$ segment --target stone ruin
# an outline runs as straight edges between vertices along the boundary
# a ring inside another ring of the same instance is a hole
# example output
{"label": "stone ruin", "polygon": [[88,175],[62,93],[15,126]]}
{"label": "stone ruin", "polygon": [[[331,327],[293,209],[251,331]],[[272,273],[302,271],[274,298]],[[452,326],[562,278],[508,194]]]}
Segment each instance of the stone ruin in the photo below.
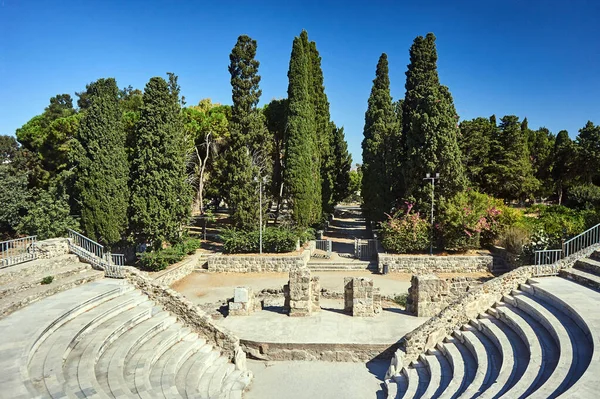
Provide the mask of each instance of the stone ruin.
{"label": "stone ruin", "polygon": [[408,291],[407,303],[406,310],[419,317],[429,317],[434,316],[444,309],[451,303],[475,287],[479,286],[482,282],[470,277],[456,277],[448,279],[442,279],[433,274],[424,274],[422,275],[413,275],[411,279],[411,286]]}
{"label": "stone ruin", "polygon": [[357,317],[371,317],[382,312],[381,297],[379,288],[373,287],[373,280],[369,278],[359,277],[344,277],[344,311],[349,313]]}
{"label": "stone ruin", "polygon": [[253,291],[251,287],[236,287],[234,290],[234,297],[232,302],[229,302],[229,316],[245,316],[249,315],[255,311],[261,309],[261,304],[256,299]]}
{"label": "stone ruin", "polygon": [[310,316],[313,312],[317,312],[321,310],[320,305],[320,293],[321,289],[320,284],[319,277],[311,277],[310,270],[306,267],[300,267],[289,271],[289,283],[284,286],[285,301],[284,306],[290,317],[301,317]]}

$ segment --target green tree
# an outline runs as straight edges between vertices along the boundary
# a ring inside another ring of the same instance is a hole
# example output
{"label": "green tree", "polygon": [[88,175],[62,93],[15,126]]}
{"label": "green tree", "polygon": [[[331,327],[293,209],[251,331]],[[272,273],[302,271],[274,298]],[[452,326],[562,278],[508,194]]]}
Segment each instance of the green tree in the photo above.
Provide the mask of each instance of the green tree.
{"label": "green tree", "polygon": [[131,198],[130,215],[133,233],[140,242],[149,242],[157,249],[165,241],[173,243],[179,239],[182,224],[189,217],[192,191],[187,181],[186,163],[187,159],[183,121],[176,75],[169,74],[169,83],[160,77],[151,77],[144,90],[142,108],[136,136],[136,143],[131,172]]}
{"label": "green tree", "polygon": [[246,35],[241,35],[238,39],[230,55],[229,71],[231,76],[232,94],[233,103],[229,127],[230,133],[230,145],[227,155],[227,202],[233,211],[232,219],[236,226],[246,230],[255,228],[259,213],[258,195],[254,178],[260,176],[265,177],[270,175],[270,157],[272,144],[265,126],[264,116],[257,108],[261,93],[259,83],[261,78],[258,74],[259,62],[255,59],[257,46],[257,42]]}
{"label": "green tree", "polygon": [[349,175],[350,180],[349,183],[349,197],[355,196],[355,195],[360,192],[362,185],[362,167],[360,164],[356,164],[354,169],[351,169]]}
{"label": "green tree", "polygon": [[321,180],[319,152],[317,144],[314,102],[311,96],[313,90],[311,74],[311,63],[310,48],[306,48],[307,35],[304,30],[300,36],[294,38],[288,74],[289,83],[288,88],[288,101],[287,132],[284,183],[289,196],[293,219],[300,226],[308,226],[320,220],[322,211]]}
{"label": "green tree", "polygon": [[19,145],[17,141],[14,137],[4,135],[0,137],[0,205],[0,238],[7,238],[13,236],[17,233],[17,229],[22,217],[26,214],[30,199],[31,192],[28,188],[28,172],[25,167],[24,156],[25,151]]}
{"label": "green tree", "polygon": [[459,146],[461,150],[464,169],[471,184],[476,188],[485,189],[486,185],[486,177],[485,172],[489,165],[490,147],[490,143],[496,127],[488,118],[479,117],[469,121],[464,121],[460,123]]}
{"label": "green tree", "polygon": [[545,126],[535,130],[524,131],[523,134],[528,133],[528,148],[534,176],[541,184],[536,194],[539,196],[550,196],[553,192],[553,185],[551,181],[551,169],[553,161],[553,152],[555,144],[555,137]]}
{"label": "green tree", "polygon": [[551,171],[552,178],[554,182],[554,187],[558,196],[558,201],[559,205],[562,204],[563,195],[566,188],[570,186],[574,179],[574,168],[576,160],[576,154],[575,147],[566,130],[562,130],[558,134],[556,138],[552,156],[553,161]]}
{"label": "green tree", "polygon": [[86,96],[87,106],[82,117],[78,132],[78,140],[83,152],[78,155],[77,175],[75,184],[78,201],[81,207],[81,218],[82,226],[89,237],[109,245],[115,244],[120,240],[127,227],[127,212],[129,197],[128,179],[129,175],[129,167],[125,145],[125,134],[122,123],[122,112],[119,105],[119,93],[115,79],[101,79],[87,85]]}
{"label": "green tree", "polygon": [[600,126],[596,126],[589,120],[584,127],[579,130],[579,134],[576,139],[577,149],[578,147],[577,170],[578,174],[585,183],[589,183],[600,184]]}
{"label": "green tree", "polygon": [[405,162],[402,168],[406,190],[405,195],[415,197],[421,205],[429,202],[429,185],[424,186],[423,179],[427,173],[440,173],[441,177],[437,192],[444,197],[449,197],[465,188],[467,181],[465,177],[460,150],[457,139],[458,134],[457,115],[449,89],[440,84],[437,69],[437,53],[435,43],[435,36],[430,32],[425,37],[417,36],[410,50],[410,63],[407,70],[406,91],[404,100],[402,124],[402,137]]}
{"label": "green tree", "polygon": [[79,225],[78,221],[70,215],[69,198],[67,193],[59,189],[56,185],[52,184],[48,190],[42,189],[35,189],[31,200],[27,204],[27,209],[26,213],[21,219],[17,228],[20,234],[37,235],[39,239],[47,239],[66,235],[67,229],[78,229]]}
{"label": "green tree", "polygon": [[363,133],[362,150],[362,157],[363,161],[362,168],[363,175],[361,193],[363,200],[363,210],[366,218],[372,221],[382,221],[385,217],[385,213],[389,211],[393,205],[394,199],[390,177],[391,171],[396,169],[390,163],[389,149],[385,148],[390,144],[390,137],[395,127],[395,114],[390,91],[390,82],[388,72],[388,63],[387,56],[384,52],[380,57],[377,65],[375,77],[368,102]]}
{"label": "green tree", "polygon": [[334,123],[330,123],[330,127],[333,132],[333,163],[334,178],[333,197],[333,201],[334,205],[344,200],[350,193],[350,173],[352,162],[352,157],[348,152],[347,143],[345,139],[344,131],[343,127],[337,128]]}
{"label": "green tree", "polygon": [[285,132],[287,120],[287,115],[288,103],[287,99],[275,99],[264,107],[263,112],[265,116],[267,128],[273,138],[273,149],[272,154],[273,172],[271,182],[271,194],[277,203],[277,217],[280,210],[281,202],[283,195],[283,164],[285,145]]}

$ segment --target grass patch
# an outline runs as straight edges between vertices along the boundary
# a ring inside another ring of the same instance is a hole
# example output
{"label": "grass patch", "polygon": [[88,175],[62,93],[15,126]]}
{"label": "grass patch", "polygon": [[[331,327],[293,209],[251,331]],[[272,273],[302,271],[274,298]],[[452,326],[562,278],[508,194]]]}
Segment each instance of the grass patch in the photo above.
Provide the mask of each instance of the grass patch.
{"label": "grass patch", "polygon": [[406,305],[408,294],[400,294],[394,296],[393,301],[394,302],[399,305],[405,308],[406,306]]}
{"label": "grass patch", "polygon": [[41,280],[41,284],[43,285],[47,285],[52,283],[54,279],[54,277],[52,276],[46,276]]}

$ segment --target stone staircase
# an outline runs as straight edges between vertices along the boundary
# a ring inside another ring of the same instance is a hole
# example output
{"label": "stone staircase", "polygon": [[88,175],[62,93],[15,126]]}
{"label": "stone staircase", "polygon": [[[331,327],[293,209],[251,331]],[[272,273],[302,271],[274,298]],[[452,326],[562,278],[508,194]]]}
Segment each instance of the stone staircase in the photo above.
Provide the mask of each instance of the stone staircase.
{"label": "stone staircase", "polygon": [[[600,318],[597,310],[600,305],[600,293],[561,277],[545,277],[527,281],[483,314],[464,325],[432,350],[422,354],[418,360],[406,367],[388,383],[388,398],[590,398],[596,396],[600,371]],[[578,261],[574,269],[562,270],[560,275],[596,288],[600,279],[600,255],[597,251],[591,258]]]}
{"label": "stone staircase", "polygon": [[373,271],[377,270],[377,263],[373,262],[356,260],[338,261],[325,261],[317,259],[311,258],[311,260],[307,263],[307,267],[312,271],[334,271],[369,270]]}
{"label": "stone staircase", "polygon": [[237,369],[219,350],[185,326],[125,280],[102,279],[57,294],[32,304],[0,320],[0,334],[5,344],[0,345],[0,366],[4,373],[0,380],[0,396],[14,398],[194,398],[239,399],[253,377],[250,372]]}

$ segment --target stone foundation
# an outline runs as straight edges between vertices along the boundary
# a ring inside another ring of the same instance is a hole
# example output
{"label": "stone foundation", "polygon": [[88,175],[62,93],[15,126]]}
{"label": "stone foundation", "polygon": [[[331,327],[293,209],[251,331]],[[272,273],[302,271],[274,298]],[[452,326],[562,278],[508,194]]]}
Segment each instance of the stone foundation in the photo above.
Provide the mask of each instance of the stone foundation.
{"label": "stone foundation", "polygon": [[218,255],[210,257],[207,263],[209,272],[230,272],[241,273],[264,272],[287,272],[301,267],[305,267],[311,257],[310,249],[304,249],[300,254],[288,255],[283,254],[277,255],[254,255],[250,254],[246,255]]}
{"label": "stone foundation", "polygon": [[311,313],[320,311],[320,284],[318,276],[311,278],[310,271],[307,267],[300,267],[289,272],[289,280],[288,284],[284,286],[285,301],[284,306],[288,312],[289,316],[294,317],[301,317],[310,316]]}
{"label": "stone foundation", "polygon": [[474,278],[466,277],[459,277],[448,279],[441,279],[433,274],[426,274],[424,275],[413,275],[411,281],[411,286],[408,291],[407,304],[406,310],[420,317],[431,317],[437,314],[455,300],[463,295],[470,290],[480,285],[482,283]]}
{"label": "stone foundation", "polygon": [[446,273],[485,272],[493,270],[493,257],[489,255],[463,256],[454,255],[444,256],[412,255],[401,255],[378,253],[378,268],[380,273],[383,273],[384,265],[388,267],[388,272],[400,272],[416,274],[437,273]]}
{"label": "stone foundation", "polygon": [[39,241],[35,244],[35,248],[36,254],[37,259],[49,259],[68,254],[69,252],[69,242],[67,238],[53,238],[55,239],[50,239]]}
{"label": "stone foundation", "polygon": [[229,302],[229,316],[245,316],[249,315],[255,311],[260,309],[260,302],[256,301],[254,293],[251,287],[236,287],[234,290],[234,297],[232,302]]}
{"label": "stone foundation", "polygon": [[381,301],[381,296],[379,288],[374,288],[372,279],[360,277],[344,277],[344,310],[356,317],[371,317],[382,312]]}

